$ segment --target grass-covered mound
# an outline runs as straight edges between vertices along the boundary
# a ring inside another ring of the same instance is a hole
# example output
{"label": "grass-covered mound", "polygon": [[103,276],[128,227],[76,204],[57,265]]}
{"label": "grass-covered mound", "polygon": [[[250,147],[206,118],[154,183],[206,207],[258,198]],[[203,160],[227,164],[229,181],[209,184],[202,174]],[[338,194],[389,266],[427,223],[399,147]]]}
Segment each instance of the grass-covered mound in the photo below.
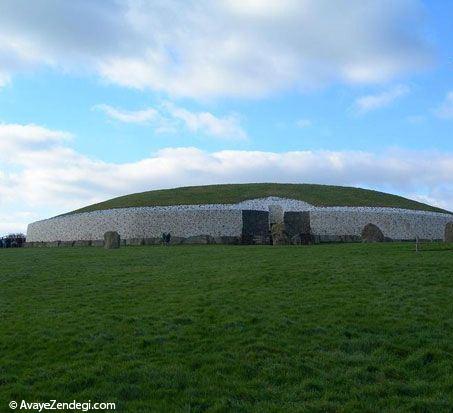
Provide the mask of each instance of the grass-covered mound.
{"label": "grass-covered mound", "polygon": [[82,208],[72,212],[85,212],[115,208],[154,206],[210,204],[223,203],[229,204],[251,199],[272,196],[301,200],[317,206],[365,206],[392,207],[430,211],[447,212],[438,208],[399,196],[381,192],[351,187],[309,184],[252,183],[254,184],[231,184],[183,187],[171,189],[149,191],[119,197]]}
{"label": "grass-covered mound", "polygon": [[304,411],[323,412],[349,411],[366,412],[453,412],[453,328],[452,315],[453,277],[453,244],[428,244],[418,255],[411,244],[383,244],[344,244],[301,247],[224,246],[134,247],[107,251],[95,248],[80,248],[0,250],[0,400],[2,413],[10,400],[47,401],[114,401],[118,412],[300,412]]}

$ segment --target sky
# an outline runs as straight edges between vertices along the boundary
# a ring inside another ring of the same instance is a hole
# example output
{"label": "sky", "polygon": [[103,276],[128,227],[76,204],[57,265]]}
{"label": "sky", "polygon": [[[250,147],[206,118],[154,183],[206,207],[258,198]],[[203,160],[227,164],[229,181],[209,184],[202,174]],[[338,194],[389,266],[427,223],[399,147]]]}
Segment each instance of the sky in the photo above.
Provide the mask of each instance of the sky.
{"label": "sky", "polygon": [[161,188],[218,183],[275,182],[335,184],[382,190],[453,210],[453,0],[243,0],[149,0],[61,1],[47,0],[0,0],[0,235],[10,232],[25,232],[28,223],[120,195]]}

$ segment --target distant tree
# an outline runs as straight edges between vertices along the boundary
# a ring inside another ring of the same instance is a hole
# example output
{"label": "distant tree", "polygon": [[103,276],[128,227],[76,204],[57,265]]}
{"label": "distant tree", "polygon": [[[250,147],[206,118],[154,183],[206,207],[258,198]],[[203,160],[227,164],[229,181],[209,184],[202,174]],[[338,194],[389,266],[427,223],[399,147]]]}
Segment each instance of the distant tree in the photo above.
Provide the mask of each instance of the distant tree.
{"label": "distant tree", "polygon": [[26,238],[24,234],[20,233],[11,233],[13,234],[9,234],[1,239],[0,240],[0,248],[16,248],[21,247],[24,245]]}

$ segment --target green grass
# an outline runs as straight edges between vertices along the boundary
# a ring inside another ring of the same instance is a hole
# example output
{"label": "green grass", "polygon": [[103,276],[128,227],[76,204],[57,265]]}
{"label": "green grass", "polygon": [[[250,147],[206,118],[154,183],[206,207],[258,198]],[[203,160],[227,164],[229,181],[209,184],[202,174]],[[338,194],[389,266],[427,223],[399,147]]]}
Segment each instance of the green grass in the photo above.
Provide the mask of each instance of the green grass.
{"label": "green grass", "polygon": [[302,247],[228,246],[131,247],[108,251],[98,248],[73,248],[0,250],[0,412],[8,412],[8,400],[115,401],[119,412],[393,412],[452,412],[453,405],[453,244],[424,244],[422,253],[416,254],[411,243],[318,245]]}
{"label": "green grass", "polygon": [[86,212],[103,209],[133,207],[200,204],[221,203],[236,203],[244,200],[271,196],[275,196],[301,200],[317,206],[371,206],[390,207],[443,212],[447,211],[418,202],[398,196],[386,193],[358,188],[337,186],[306,184],[292,184],[259,183],[255,184],[235,184],[184,187],[172,189],[151,191],[123,196],[79,209],[72,212]]}

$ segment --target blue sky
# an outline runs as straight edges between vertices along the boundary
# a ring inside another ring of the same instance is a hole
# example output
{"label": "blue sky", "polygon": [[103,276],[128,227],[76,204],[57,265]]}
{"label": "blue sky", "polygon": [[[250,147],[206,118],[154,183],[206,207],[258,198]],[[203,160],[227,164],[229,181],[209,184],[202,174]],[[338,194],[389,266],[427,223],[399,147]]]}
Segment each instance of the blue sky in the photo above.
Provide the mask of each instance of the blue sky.
{"label": "blue sky", "polygon": [[27,223],[121,194],[174,186],[229,182],[310,182],[357,186],[389,191],[453,210],[453,24],[453,1],[336,1],[289,0],[155,1],[55,2],[41,0],[34,2],[0,0],[0,232],[25,231]]}

